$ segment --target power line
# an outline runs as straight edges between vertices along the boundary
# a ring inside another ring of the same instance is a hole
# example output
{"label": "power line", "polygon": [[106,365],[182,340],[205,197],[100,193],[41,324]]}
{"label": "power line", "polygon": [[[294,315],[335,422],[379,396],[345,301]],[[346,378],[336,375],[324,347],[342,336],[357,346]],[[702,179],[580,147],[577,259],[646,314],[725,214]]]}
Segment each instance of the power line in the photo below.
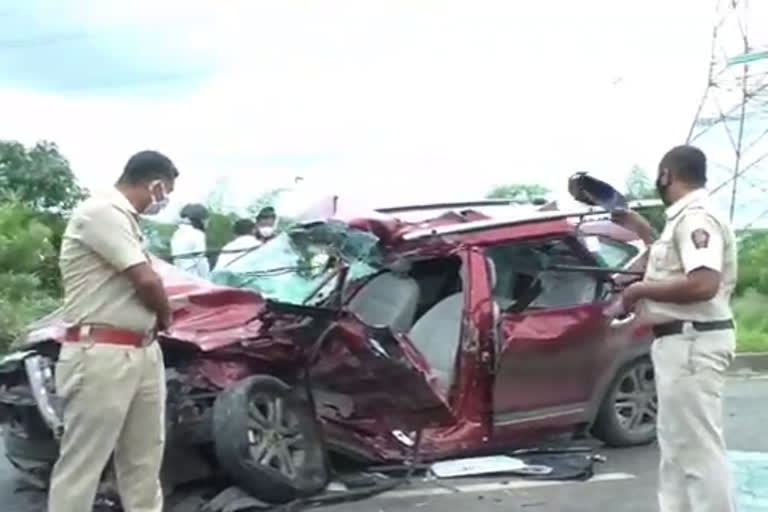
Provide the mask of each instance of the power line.
{"label": "power line", "polygon": [[750,228],[753,225],[767,216],[768,216],[768,209],[767,209],[751,221],[743,226],[741,229],[745,230]]}

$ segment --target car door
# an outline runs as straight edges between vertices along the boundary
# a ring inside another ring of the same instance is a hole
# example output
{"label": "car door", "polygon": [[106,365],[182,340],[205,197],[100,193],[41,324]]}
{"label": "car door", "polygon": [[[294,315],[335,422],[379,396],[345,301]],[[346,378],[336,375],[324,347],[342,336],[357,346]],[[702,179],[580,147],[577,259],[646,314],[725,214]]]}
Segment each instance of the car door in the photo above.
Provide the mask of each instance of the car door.
{"label": "car door", "polygon": [[[289,325],[297,325],[291,332],[292,341],[314,355],[309,373],[320,409],[345,410],[344,419],[362,419],[379,418],[398,427],[415,430],[427,427],[436,427],[456,421],[446,399],[428,378],[431,374],[429,364],[419,352],[415,350],[405,334],[393,332],[388,326],[373,326],[365,323],[356,314],[345,311],[340,314],[336,309],[298,305],[269,301],[266,308]],[[300,319],[311,319],[311,323],[303,323]]]}
{"label": "car door", "polygon": [[[611,353],[610,341],[622,327],[609,321],[602,313],[609,296],[602,277],[582,268],[596,265],[587,251],[575,238],[562,237],[525,243],[515,242],[487,248],[486,255],[497,276],[493,294],[500,311],[497,328],[498,344],[493,389],[493,423],[496,430],[522,430],[542,426],[558,428],[578,423],[584,418],[593,391],[601,375],[600,368]],[[579,270],[557,270],[568,266],[583,267]]]}

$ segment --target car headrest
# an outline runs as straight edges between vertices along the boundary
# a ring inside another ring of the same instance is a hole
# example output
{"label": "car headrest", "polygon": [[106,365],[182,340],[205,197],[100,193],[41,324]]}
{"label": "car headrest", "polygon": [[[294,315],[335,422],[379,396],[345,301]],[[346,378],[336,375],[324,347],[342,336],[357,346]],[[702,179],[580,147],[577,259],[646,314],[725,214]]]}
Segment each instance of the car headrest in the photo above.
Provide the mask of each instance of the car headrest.
{"label": "car headrest", "polygon": [[497,274],[495,265],[494,261],[490,258],[486,258],[490,285],[491,289],[495,288],[497,281]]}
{"label": "car headrest", "polygon": [[394,274],[403,277],[407,276],[411,270],[412,266],[411,262],[404,259],[396,259],[387,265],[388,270]]}
{"label": "car headrest", "polygon": [[599,206],[609,211],[615,209],[627,207],[627,201],[625,197],[612,186],[583,172],[579,172],[570,177],[568,185],[568,190],[572,197],[578,201],[594,206]]}

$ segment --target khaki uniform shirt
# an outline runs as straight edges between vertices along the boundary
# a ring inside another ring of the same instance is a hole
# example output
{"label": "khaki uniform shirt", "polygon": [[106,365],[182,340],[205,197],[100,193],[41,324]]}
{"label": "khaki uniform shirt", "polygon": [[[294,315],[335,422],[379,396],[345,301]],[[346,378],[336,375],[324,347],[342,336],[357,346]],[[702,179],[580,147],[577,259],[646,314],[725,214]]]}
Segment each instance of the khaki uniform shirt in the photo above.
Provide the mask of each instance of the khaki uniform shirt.
{"label": "khaki uniform shirt", "polygon": [[121,272],[135,265],[151,261],[143,246],[143,239],[137,220],[138,214],[124,195],[116,190],[102,196],[88,199],[74,211],[63,236],[59,261],[64,289],[63,316],[68,325],[103,325],[146,333],[155,327],[157,315],[147,308],[139,298],[133,285]]}
{"label": "khaki uniform shirt", "polygon": [[668,303],[646,300],[641,303],[641,310],[653,324],[676,320],[691,321],[715,321],[732,319],[732,314],[729,303],[736,283],[737,273],[736,244],[734,232],[729,224],[712,205],[706,190],[702,189],[690,193],[668,208],[666,212],[667,222],[661,235],[651,248],[644,281],[659,282],[682,277],[699,268],[707,268],[720,272],[721,282],[717,294],[710,300],[687,304]]}

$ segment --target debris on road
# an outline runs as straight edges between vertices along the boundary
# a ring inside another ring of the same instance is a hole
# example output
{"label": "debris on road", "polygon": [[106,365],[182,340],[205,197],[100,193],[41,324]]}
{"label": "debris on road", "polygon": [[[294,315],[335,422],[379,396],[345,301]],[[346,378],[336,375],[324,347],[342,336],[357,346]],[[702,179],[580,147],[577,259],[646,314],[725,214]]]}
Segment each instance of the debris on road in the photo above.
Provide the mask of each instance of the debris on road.
{"label": "debris on road", "polygon": [[468,476],[477,476],[497,474],[506,474],[527,475],[531,474],[544,475],[552,472],[552,468],[547,466],[530,466],[520,459],[502,455],[494,456],[469,458],[445,461],[436,463],[431,466],[430,471],[439,478],[452,478]]}

